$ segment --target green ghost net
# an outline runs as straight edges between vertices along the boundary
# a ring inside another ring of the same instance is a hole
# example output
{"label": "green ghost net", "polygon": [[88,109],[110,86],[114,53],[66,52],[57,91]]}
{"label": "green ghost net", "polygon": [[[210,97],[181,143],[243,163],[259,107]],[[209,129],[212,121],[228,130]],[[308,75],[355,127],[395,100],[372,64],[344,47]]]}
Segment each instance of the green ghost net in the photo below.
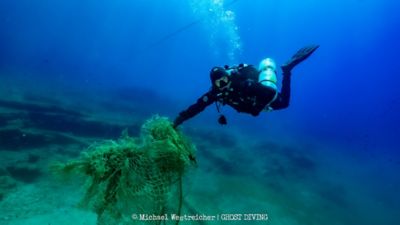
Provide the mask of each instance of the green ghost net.
{"label": "green ghost net", "polygon": [[182,178],[189,167],[195,163],[194,156],[195,147],[180,133],[173,129],[171,122],[167,118],[155,116],[142,125],[140,138],[129,137],[126,132],[116,141],[106,141],[90,146],[88,150],[82,154],[80,158],[63,164],[58,164],[53,167],[59,174],[70,175],[83,175],[87,180],[87,187],[85,195],[80,204],[84,208],[94,211],[98,217],[98,224],[131,224],[136,223],[159,224],[163,221],[134,221],[129,217],[133,214],[162,215],[168,213],[180,214],[182,203]]}

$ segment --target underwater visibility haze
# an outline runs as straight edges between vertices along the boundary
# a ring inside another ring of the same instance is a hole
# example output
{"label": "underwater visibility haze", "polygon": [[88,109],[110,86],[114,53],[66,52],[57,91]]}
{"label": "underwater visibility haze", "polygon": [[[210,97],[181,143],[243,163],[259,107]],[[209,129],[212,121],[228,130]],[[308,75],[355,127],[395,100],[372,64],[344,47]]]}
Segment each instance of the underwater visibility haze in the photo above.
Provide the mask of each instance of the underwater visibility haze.
{"label": "underwater visibility haze", "polygon": [[[1,0],[0,8],[0,224],[162,224],[160,220],[145,220],[139,216],[166,215],[170,218],[165,224],[177,224],[170,216],[174,214],[183,216],[180,224],[267,224],[275,225],[400,224],[400,174],[400,126],[399,51],[400,3],[393,0],[304,1],[240,0],[119,0],[113,1],[95,0]],[[210,71],[214,66],[249,64],[257,66],[262,59],[271,56],[277,63],[278,88],[282,85],[281,67],[298,49],[312,44],[320,46],[313,54],[292,71],[290,104],[288,108],[252,116],[222,105],[219,110],[227,117],[227,124],[222,126],[217,121],[220,114],[213,104],[175,130],[169,123],[211,88]],[[189,219],[202,214],[201,220]]]}

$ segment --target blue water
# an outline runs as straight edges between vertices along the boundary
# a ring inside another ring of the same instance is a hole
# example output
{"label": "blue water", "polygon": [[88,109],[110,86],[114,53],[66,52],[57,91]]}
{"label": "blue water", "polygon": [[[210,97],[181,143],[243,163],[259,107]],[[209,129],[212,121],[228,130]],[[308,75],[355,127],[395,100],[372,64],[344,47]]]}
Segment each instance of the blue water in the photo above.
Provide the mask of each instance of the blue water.
{"label": "blue water", "polygon": [[[370,187],[365,193],[373,193],[379,196],[376,201],[377,213],[388,212],[386,224],[396,224],[392,213],[400,210],[398,193],[400,182],[398,173],[400,165],[399,143],[400,127],[399,50],[400,4],[393,0],[375,1],[371,0],[325,1],[310,0],[298,1],[239,0],[235,1],[157,0],[150,1],[60,0],[31,1],[27,0],[1,0],[0,5],[0,74],[3,85],[18,91],[33,90],[36,85],[39,93],[81,92],[90,96],[99,92],[104,96],[118,89],[130,88],[143,91],[143,96],[133,98],[142,100],[143,107],[173,118],[210,88],[209,69],[216,65],[244,63],[257,64],[264,57],[273,57],[278,64],[283,64],[298,49],[309,44],[319,44],[320,48],[309,58],[293,71],[291,104],[287,110],[268,113],[255,117],[237,113],[227,107],[223,109],[228,118],[230,128],[244,130],[247,134],[282,141],[305,139],[312,144],[317,143],[326,147],[320,154],[332,156],[331,165],[351,174],[343,181],[339,175],[330,177],[340,183],[352,180],[360,186]],[[216,122],[217,114],[213,105],[207,110],[184,124],[185,128],[203,126],[219,128]],[[160,100],[157,104],[146,101],[146,96]]]}

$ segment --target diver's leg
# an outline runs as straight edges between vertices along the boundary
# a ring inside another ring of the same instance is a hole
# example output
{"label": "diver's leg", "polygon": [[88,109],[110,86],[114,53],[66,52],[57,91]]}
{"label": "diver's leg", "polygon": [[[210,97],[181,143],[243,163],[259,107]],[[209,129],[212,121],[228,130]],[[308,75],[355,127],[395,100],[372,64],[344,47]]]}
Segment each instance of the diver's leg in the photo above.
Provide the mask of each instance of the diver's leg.
{"label": "diver's leg", "polygon": [[287,107],[289,106],[291,91],[291,72],[284,72],[283,75],[281,91],[280,92],[281,104]]}
{"label": "diver's leg", "polygon": [[284,71],[283,74],[282,85],[281,90],[280,92],[272,103],[266,106],[264,110],[267,111],[282,109],[286,108],[289,106],[291,91],[291,75],[290,71]]}

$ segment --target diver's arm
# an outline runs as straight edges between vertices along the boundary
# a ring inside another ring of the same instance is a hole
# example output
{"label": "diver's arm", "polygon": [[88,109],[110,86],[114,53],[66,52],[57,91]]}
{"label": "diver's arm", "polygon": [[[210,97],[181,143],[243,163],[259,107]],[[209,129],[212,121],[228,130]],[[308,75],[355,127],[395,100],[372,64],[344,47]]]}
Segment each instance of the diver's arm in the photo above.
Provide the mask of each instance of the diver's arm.
{"label": "diver's arm", "polygon": [[182,111],[174,121],[173,126],[175,128],[181,124],[185,121],[195,116],[199,113],[203,111],[204,109],[215,101],[215,95],[211,89],[210,91],[205,94],[198,99],[196,103],[187,108],[186,110]]}

